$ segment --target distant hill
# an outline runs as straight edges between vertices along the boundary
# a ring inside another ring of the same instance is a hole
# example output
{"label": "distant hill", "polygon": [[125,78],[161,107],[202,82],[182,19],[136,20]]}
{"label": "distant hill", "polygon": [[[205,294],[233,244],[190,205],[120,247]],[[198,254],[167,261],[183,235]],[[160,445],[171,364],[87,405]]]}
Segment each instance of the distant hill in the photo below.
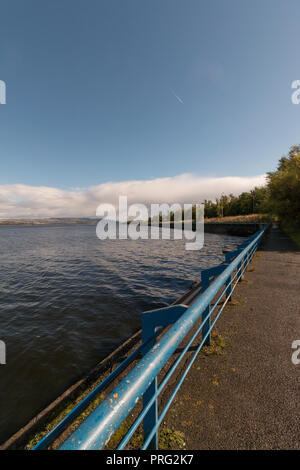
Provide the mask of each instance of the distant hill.
{"label": "distant hill", "polygon": [[14,218],[10,219],[0,219],[0,225],[11,226],[23,225],[30,226],[53,225],[96,225],[99,219],[91,218],[45,218],[29,219],[31,218],[23,219]]}

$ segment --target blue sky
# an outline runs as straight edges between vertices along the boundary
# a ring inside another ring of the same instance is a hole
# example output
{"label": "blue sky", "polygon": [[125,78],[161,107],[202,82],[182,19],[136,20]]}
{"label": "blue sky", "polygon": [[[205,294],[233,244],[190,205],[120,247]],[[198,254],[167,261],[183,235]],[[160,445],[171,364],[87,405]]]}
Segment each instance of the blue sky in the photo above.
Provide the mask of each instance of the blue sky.
{"label": "blue sky", "polygon": [[2,0],[0,8],[0,79],[7,83],[7,105],[0,105],[1,168],[0,185],[47,186],[60,189],[85,188],[111,181],[145,180],[168,177],[189,173],[200,177],[251,176],[260,175],[275,168],[278,160],[294,144],[299,143],[300,106],[291,103],[291,82],[300,78],[300,64],[299,53],[300,35],[299,23],[300,5],[296,0],[82,0]]}

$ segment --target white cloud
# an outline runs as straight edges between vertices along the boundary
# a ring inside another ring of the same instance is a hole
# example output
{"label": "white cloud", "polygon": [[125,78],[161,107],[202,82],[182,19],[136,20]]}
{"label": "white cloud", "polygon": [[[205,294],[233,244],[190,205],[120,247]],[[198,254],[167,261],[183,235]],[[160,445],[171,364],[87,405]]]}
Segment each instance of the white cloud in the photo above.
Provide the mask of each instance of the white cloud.
{"label": "white cloud", "polygon": [[127,195],[129,203],[170,203],[175,202],[182,203],[195,203],[200,202],[204,199],[214,199],[223,193],[227,194],[232,193],[236,195],[265,183],[265,175],[250,177],[240,177],[204,178],[189,174],[185,174],[177,176],[143,181],[142,180],[118,182],[108,182],[85,189],[80,189],[65,190],[52,187],[40,186],[30,186],[22,184],[0,185],[0,218],[26,218],[49,217],[93,217],[96,213],[97,206],[102,203],[108,203],[117,204],[119,195]]}

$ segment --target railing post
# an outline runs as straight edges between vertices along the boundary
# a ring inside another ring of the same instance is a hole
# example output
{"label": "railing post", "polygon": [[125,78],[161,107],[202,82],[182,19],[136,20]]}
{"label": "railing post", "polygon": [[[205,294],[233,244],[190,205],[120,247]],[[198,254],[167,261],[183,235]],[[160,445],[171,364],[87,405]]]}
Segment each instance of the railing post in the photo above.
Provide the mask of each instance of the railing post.
{"label": "railing post", "polygon": [[243,267],[243,263],[242,261],[238,264],[237,268],[238,276],[238,282],[241,282],[243,279],[243,273],[242,275]]}
{"label": "railing post", "polygon": [[247,252],[246,259],[246,267],[247,269],[250,262],[249,256],[249,252]]}
{"label": "railing post", "polygon": [[[157,422],[158,416],[158,402],[156,397],[154,402],[150,408],[143,421],[143,428],[144,442],[148,436]],[[157,391],[157,376],[155,378],[143,396],[143,408],[145,408],[153,396]],[[158,450],[158,431],[156,431],[148,447],[149,450]]]}
{"label": "railing post", "polygon": [[239,282],[243,281],[244,279],[244,273],[246,269],[246,257],[243,257],[241,262],[242,266],[241,276],[239,280]]}
{"label": "railing post", "polygon": [[[154,346],[155,342],[155,337],[154,337],[156,329],[153,324],[143,320],[145,320],[145,316],[142,315],[142,340],[143,344],[147,343],[142,351],[143,357]],[[156,398],[154,402],[145,416],[143,422],[143,427],[144,441],[146,439],[157,422],[158,414],[158,403]],[[143,396],[143,408],[145,408],[157,390],[157,375],[148,388],[145,392]],[[158,450],[158,433],[156,432],[148,447],[151,450]]]}
{"label": "railing post", "polygon": [[210,346],[211,338],[210,332],[209,331],[211,322],[210,321],[210,306],[208,306],[205,310],[202,315],[202,322],[206,321],[205,322],[202,329],[202,338],[204,338],[207,334],[207,336],[204,343],[205,346]]}
{"label": "railing post", "polygon": [[226,281],[226,300],[227,298],[229,302],[230,301],[232,300],[232,285],[231,274],[230,276]]}
{"label": "railing post", "polygon": [[[202,339],[207,335],[206,339],[204,343],[204,346],[210,346],[210,335],[209,331],[210,327],[210,303],[206,308],[202,314],[202,323],[205,322],[202,328]],[[208,288],[210,279],[211,277],[211,270],[209,269],[204,269],[201,273],[201,292],[203,292]]]}
{"label": "railing post", "polygon": [[[201,272],[201,292],[203,293],[209,286],[211,280],[221,273],[227,266],[227,264],[222,264],[217,266],[203,270]],[[210,346],[211,336],[209,332],[211,323],[210,312],[211,308],[210,303],[202,314],[202,323],[204,323],[202,329],[202,340],[206,336],[204,344],[206,346]]]}
{"label": "railing post", "polygon": [[[205,322],[203,325],[202,330],[202,340],[207,334],[207,336],[204,343],[205,346],[210,346],[210,344],[211,336],[209,332],[210,326],[210,304],[209,304],[202,314],[202,323]],[[210,276],[210,269],[201,271],[201,291],[204,292],[207,288],[209,286]]]}
{"label": "railing post", "polygon": [[[144,357],[155,344],[156,340],[155,335],[158,326],[165,327],[178,320],[179,317],[186,311],[187,307],[183,305],[172,306],[142,313],[142,342],[143,346],[142,351]],[[153,428],[157,424],[158,416],[158,401],[156,397],[144,418],[143,423],[143,429],[144,441],[146,440]],[[145,408],[157,391],[157,375],[143,395],[143,408]],[[149,444],[148,449],[153,450],[158,450],[158,432],[157,430]]]}
{"label": "railing post", "polygon": [[[226,299],[228,299],[228,301],[231,301],[232,291],[232,282],[231,275],[230,273],[230,277],[228,277],[225,283],[226,287],[225,296],[226,294]],[[225,259],[226,263],[230,264],[235,257],[242,251],[242,248],[238,248],[237,250],[227,253],[226,252]],[[239,268],[239,265],[238,264],[237,269]]]}

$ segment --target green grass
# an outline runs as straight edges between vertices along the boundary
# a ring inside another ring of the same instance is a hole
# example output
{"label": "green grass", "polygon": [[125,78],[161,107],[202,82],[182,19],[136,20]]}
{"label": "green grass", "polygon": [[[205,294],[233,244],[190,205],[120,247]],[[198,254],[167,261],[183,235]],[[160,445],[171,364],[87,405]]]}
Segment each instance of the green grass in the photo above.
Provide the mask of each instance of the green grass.
{"label": "green grass", "polygon": [[[184,449],[185,445],[185,436],[182,432],[172,429],[166,427],[159,429],[159,437],[158,442],[160,450],[173,450]],[[111,438],[105,447],[105,450],[115,450],[118,445],[125,436],[133,424],[134,421],[131,417],[126,419],[115,433]],[[143,436],[141,426],[135,436],[131,439],[126,448],[129,450],[138,450],[142,448],[143,442]]]}

